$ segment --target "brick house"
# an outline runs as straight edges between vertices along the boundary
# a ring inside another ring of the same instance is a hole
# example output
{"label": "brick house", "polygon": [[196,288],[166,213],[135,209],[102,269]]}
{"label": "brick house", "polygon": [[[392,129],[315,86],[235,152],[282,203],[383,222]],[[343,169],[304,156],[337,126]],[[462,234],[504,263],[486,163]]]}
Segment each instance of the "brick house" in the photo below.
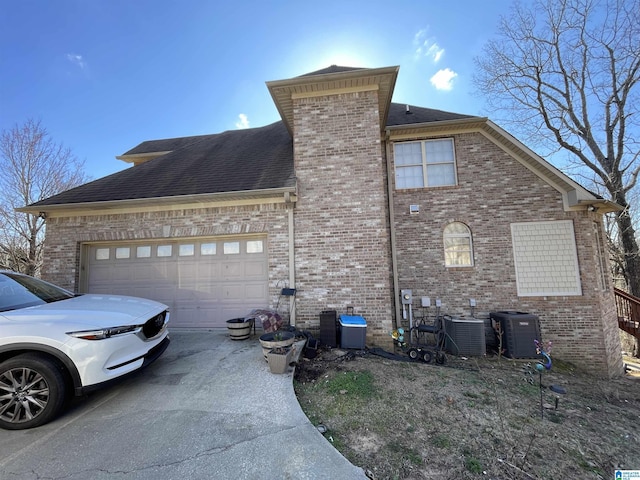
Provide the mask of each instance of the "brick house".
{"label": "brick house", "polygon": [[[411,288],[415,297],[440,298],[444,314],[469,315],[469,299],[476,299],[478,314],[502,309],[539,315],[543,339],[554,341],[554,355],[575,362],[588,362],[590,368],[610,377],[622,373],[619,336],[601,216],[619,207],[585,190],[488,119],[399,104],[390,102],[399,68],[358,69],[334,66],[304,76],[266,83],[283,120],[264,127],[207,135],[144,142],[117,158],[135,166],[20,209],[47,216],[44,278],[76,291],[123,293],[154,298],[171,305],[173,327],[207,328],[224,326],[225,319],[243,315],[256,306],[284,309],[298,327],[317,331],[320,312],[329,308],[344,312],[348,304],[367,319],[367,345],[390,346],[390,331],[406,323],[401,314],[400,289]],[[280,296],[282,287],[297,288],[295,299]]]}

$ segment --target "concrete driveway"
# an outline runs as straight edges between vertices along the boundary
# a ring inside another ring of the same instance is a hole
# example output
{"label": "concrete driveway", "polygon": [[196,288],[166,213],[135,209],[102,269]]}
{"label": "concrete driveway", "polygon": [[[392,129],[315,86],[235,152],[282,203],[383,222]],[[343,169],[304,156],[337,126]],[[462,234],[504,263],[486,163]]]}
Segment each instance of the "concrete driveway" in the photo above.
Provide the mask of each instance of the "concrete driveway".
{"label": "concrete driveway", "polygon": [[363,470],[349,463],[310,423],[300,408],[293,392],[291,374],[275,375],[270,373],[257,338],[240,342],[230,340],[226,332],[171,331],[172,343],[161,358],[144,370],[116,385],[74,403],[60,418],[40,428],[21,431],[0,431],[0,478],[4,480],[55,479],[75,480],[98,479],[316,479],[365,479]]}

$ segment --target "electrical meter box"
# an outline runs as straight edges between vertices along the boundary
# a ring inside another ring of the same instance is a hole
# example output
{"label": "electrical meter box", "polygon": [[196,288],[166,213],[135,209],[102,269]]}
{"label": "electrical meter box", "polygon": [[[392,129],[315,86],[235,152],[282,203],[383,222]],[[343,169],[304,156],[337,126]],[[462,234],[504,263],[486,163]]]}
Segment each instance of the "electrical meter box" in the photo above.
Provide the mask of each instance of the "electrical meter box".
{"label": "electrical meter box", "polygon": [[411,305],[413,300],[412,295],[412,290],[410,289],[402,289],[401,292],[401,303],[404,305]]}
{"label": "electrical meter box", "polygon": [[362,316],[346,315],[339,315],[339,325],[340,347],[346,349],[365,349],[366,329],[367,325],[365,320]]}

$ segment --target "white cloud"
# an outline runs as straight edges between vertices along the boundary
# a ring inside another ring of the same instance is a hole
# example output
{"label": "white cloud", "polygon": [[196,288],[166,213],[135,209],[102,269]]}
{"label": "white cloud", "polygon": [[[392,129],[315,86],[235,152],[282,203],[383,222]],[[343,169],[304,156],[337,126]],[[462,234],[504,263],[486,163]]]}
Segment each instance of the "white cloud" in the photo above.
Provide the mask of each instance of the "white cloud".
{"label": "white cloud", "polygon": [[67,60],[77,66],[81,69],[85,69],[87,65],[82,55],[73,53],[67,53],[66,56]]}
{"label": "white cloud", "polygon": [[430,81],[433,86],[438,90],[443,90],[448,91],[452,90],[453,86],[453,81],[458,75],[457,73],[448,68],[440,70],[435,74],[431,77]]}
{"label": "white cloud", "polygon": [[236,128],[241,129],[249,128],[249,121],[246,114],[242,113],[238,115],[238,120],[235,124]]}
{"label": "white cloud", "polygon": [[432,58],[434,62],[434,63],[438,63],[444,53],[444,49],[441,49],[436,43],[432,43],[427,50],[425,55]]}
{"label": "white cloud", "polygon": [[415,52],[416,58],[426,57],[431,59],[434,63],[438,63],[444,54],[445,50],[436,43],[433,38],[426,38],[427,31],[424,29],[419,31],[415,34],[413,42],[416,49]]}

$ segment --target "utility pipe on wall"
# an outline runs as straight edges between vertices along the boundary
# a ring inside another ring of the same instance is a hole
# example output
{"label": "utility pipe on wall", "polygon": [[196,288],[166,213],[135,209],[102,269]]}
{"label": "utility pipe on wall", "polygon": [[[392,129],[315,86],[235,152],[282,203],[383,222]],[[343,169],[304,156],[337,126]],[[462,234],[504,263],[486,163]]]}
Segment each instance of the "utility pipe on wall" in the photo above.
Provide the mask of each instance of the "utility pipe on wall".
{"label": "utility pipe on wall", "polygon": [[[294,204],[290,198],[288,191],[285,195],[285,200],[288,218],[288,232],[289,254],[289,284],[290,288],[295,288],[295,261],[294,238]],[[296,325],[295,294],[289,298],[290,322],[292,326]]]}
{"label": "utility pipe on wall", "polygon": [[387,173],[388,206],[389,212],[390,238],[393,285],[394,294],[393,299],[395,307],[395,328],[399,328],[400,309],[400,305],[397,300],[400,294],[398,283],[397,256],[396,242],[395,219],[393,203],[393,173],[391,165],[391,151],[388,131],[385,140],[385,145]]}

